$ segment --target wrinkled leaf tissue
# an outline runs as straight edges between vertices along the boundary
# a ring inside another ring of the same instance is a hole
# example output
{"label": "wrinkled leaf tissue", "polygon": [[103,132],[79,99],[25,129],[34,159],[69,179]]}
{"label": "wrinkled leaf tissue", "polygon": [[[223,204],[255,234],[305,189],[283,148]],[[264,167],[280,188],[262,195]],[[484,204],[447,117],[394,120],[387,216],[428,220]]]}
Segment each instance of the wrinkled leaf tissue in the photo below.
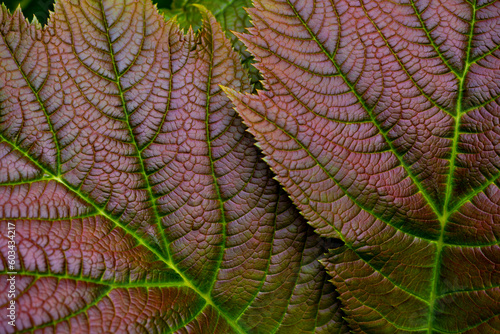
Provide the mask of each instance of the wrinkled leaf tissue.
{"label": "wrinkled leaf tissue", "polygon": [[150,0],[57,0],[46,25],[27,21],[21,10],[10,11],[3,5],[0,15],[0,332],[69,333],[378,333],[500,333],[500,219],[499,146],[500,1],[377,0],[319,0],[203,1],[199,7],[185,1],[175,1],[160,13]]}

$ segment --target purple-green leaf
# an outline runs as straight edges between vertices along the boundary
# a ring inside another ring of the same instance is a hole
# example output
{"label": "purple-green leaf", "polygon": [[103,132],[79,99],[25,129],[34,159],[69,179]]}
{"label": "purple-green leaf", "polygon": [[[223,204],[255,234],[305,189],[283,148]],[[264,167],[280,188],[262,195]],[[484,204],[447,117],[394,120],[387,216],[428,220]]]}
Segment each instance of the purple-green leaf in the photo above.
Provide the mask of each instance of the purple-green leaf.
{"label": "purple-green leaf", "polygon": [[[31,331],[39,333],[273,333],[346,332],[336,293],[318,259],[336,243],[319,238],[305,222],[279,187],[219,85],[248,92],[248,78],[220,27],[206,10],[202,10],[205,21],[200,34],[182,33],[173,21],[165,22],[150,1],[77,1],[59,0],[46,28],[26,22],[19,10],[11,15],[3,6],[0,12],[0,267],[0,332]],[[8,223],[15,224],[16,264],[9,263]],[[16,304],[15,328],[7,323],[7,307],[13,299]],[[15,298],[8,297],[10,272],[15,272]]]}
{"label": "purple-green leaf", "polygon": [[500,158],[499,149],[500,1],[432,0],[385,1],[359,0],[256,0],[250,13],[254,28],[239,37],[254,55],[265,80],[266,90],[253,95],[226,90],[267,157],[267,161],[295,203],[321,236],[342,238],[346,245],[330,251],[329,258],[323,261],[337,288],[351,329],[355,332],[386,333],[399,332],[440,333],[491,333],[500,331]]}

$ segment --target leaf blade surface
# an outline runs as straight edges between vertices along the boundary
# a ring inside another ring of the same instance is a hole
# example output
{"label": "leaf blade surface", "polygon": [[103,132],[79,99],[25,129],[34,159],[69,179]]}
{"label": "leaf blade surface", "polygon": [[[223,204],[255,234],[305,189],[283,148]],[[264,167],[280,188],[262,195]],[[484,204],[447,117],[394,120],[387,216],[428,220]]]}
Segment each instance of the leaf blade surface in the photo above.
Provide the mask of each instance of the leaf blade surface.
{"label": "leaf blade surface", "polygon": [[[295,203],[320,235],[342,238],[346,246],[331,251],[329,259],[323,261],[340,293],[351,329],[357,332],[403,331],[432,332],[450,332],[498,330],[498,295],[499,269],[497,224],[490,215],[499,202],[491,199],[497,188],[495,161],[498,156],[482,144],[486,142],[493,147],[498,142],[492,132],[497,111],[494,79],[497,45],[491,38],[498,30],[490,29],[498,20],[497,2],[480,4],[457,1],[446,5],[438,1],[391,2],[384,1],[257,1],[250,13],[254,28],[239,36],[257,59],[256,67],[264,74],[267,90],[252,96],[226,90],[262,148],[272,169]],[[474,299],[477,310],[467,317],[468,306]],[[480,51],[489,55],[475,61]],[[462,280],[472,276],[477,280]]]}
{"label": "leaf blade surface", "polygon": [[[316,236],[280,190],[229,101],[222,93],[219,84],[248,91],[248,79],[222,30],[211,15],[204,10],[205,24],[198,36],[189,30],[185,36],[173,22],[165,22],[150,2],[59,1],[47,27],[27,23],[19,11],[12,14],[1,7],[0,126],[1,171],[0,200],[1,226],[16,223],[18,304],[16,329],[3,323],[1,331],[94,332],[203,332],[207,330],[230,333],[283,331],[292,326],[297,333],[346,331],[336,294],[317,258],[334,244]],[[8,238],[0,238],[2,289],[6,291]],[[3,293],[0,304],[7,305],[7,293]]]}

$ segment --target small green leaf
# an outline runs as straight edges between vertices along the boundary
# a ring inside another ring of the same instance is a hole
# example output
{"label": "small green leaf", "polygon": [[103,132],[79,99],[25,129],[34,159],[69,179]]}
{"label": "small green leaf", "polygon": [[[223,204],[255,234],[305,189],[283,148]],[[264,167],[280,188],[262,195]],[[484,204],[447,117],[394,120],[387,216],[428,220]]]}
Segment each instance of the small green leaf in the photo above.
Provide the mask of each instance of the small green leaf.
{"label": "small green leaf", "polygon": [[160,9],[166,18],[171,18],[175,17],[181,27],[187,29],[191,27],[196,30],[201,26],[201,17],[200,12],[196,7],[198,4],[210,9],[213,14],[231,40],[234,49],[239,52],[242,63],[249,73],[250,81],[254,91],[262,88],[260,81],[262,79],[259,72],[252,64],[254,63],[253,58],[243,45],[232,32],[244,32],[251,24],[245,8],[251,7],[251,0],[180,0],[173,1],[171,9]]}

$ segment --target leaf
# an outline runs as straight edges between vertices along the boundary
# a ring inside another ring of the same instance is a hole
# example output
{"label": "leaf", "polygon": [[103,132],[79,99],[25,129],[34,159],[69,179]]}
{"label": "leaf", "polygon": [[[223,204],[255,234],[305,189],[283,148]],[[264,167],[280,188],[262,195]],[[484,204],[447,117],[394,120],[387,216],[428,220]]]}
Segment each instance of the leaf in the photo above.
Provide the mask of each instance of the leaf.
{"label": "leaf", "polygon": [[225,89],[263,150],[272,169],[295,203],[319,234],[328,237],[340,237],[346,245],[330,251],[329,258],[323,261],[337,288],[352,332],[492,333],[500,330],[500,226],[498,213],[500,209],[499,103],[500,29],[500,1],[388,1],[258,0],[250,13],[254,28],[239,36],[256,58],[256,67],[263,73],[267,90],[252,96]]}
{"label": "leaf", "polygon": [[251,26],[248,14],[245,9],[251,6],[251,0],[174,0],[170,9],[160,9],[166,18],[171,18],[175,17],[181,27],[187,29],[192,27],[195,30],[199,28],[201,23],[201,16],[200,12],[197,8],[200,4],[210,9],[218,22],[220,22],[223,29],[231,40],[234,49],[239,52],[243,65],[248,71],[253,90],[262,88],[260,81],[262,78],[258,70],[252,64],[254,63],[253,58],[243,45],[232,32],[244,32],[246,28]]}
{"label": "leaf", "polygon": [[[169,18],[176,16],[177,21],[182,28],[187,28],[191,27],[195,30],[201,27],[202,17],[201,13],[195,6],[201,5],[209,9],[221,25],[222,29],[227,32],[232,30],[242,32],[246,28],[251,26],[248,15],[245,10],[245,7],[251,7],[251,1],[247,0],[174,0],[171,5],[171,9],[162,9],[161,12]],[[238,41],[235,37],[233,41]],[[240,42],[236,45],[242,45]]]}
{"label": "leaf", "polygon": [[[56,5],[47,27],[27,23],[19,11],[11,15],[3,6],[0,14],[0,213],[2,232],[0,239],[0,303],[2,310],[1,333],[20,331],[92,333],[197,333],[346,332],[336,293],[318,259],[337,242],[324,240],[314,234],[279,187],[219,85],[249,91],[249,83],[237,57],[213,16],[204,10],[205,24],[198,36],[191,31],[184,35],[173,21],[165,22],[150,1],[139,2],[91,1],[81,2],[61,0]],[[11,327],[6,320],[10,274],[15,271],[16,327]],[[16,265],[9,265],[8,223],[15,224]]]}

